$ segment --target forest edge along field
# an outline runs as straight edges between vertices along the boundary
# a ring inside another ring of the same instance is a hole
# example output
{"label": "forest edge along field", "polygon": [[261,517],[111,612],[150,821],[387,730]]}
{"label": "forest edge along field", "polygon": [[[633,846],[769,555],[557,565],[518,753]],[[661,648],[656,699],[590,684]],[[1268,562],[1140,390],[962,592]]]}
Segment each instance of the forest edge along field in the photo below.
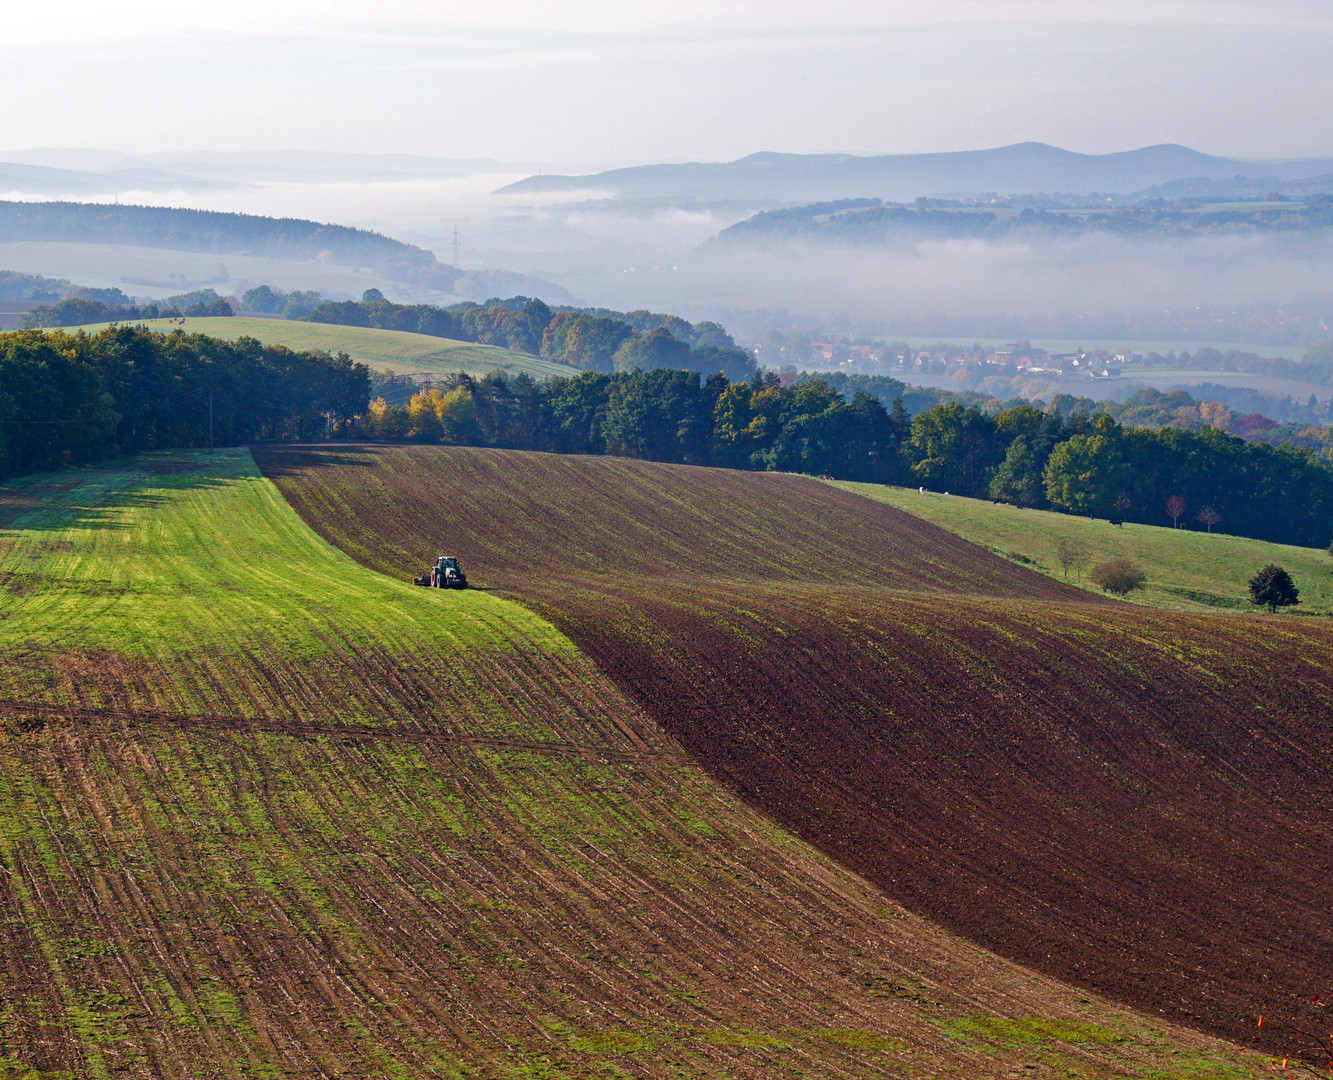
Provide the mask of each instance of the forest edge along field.
{"label": "forest edge along field", "polygon": [[1156,612],[1109,602],[1004,561],[904,514],[803,478],[464,448],[270,448],[257,459],[308,523],[363,563],[406,580],[440,543],[459,556],[474,581],[530,604],[557,624],[686,749],[751,802],[916,910],[1030,965],[1158,1014],[1250,1043],[1257,1013],[1296,1015],[1313,997],[1310,966],[1327,954],[1330,854],[1325,843],[1331,631],[1320,623]]}

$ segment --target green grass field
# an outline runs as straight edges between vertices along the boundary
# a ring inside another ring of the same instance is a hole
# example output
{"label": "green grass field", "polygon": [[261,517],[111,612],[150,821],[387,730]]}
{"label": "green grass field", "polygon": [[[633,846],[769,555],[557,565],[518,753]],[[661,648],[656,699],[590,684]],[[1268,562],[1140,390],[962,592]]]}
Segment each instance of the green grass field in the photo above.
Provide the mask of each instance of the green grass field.
{"label": "green grass field", "polygon": [[1248,601],[1247,580],[1268,562],[1285,566],[1300,589],[1301,603],[1294,611],[1304,614],[1333,614],[1333,560],[1322,550],[1275,544],[1228,535],[1129,523],[1117,528],[1105,521],[991,503],[987,501],[873,484],[838,483],[842,487],[911,513],[992,551],[1056,577],[1064,576],[1055,551],[1062,536],[1082,541],[1092,554],[1091,564],[1122,556],[1138,562],[1148,576],[1145,586],[1128,597],[1134,602],[1182,610],[1227,610],[1239,612],[1256,610]]}
{"label": "green grass field", "polygon": [[493,645],[520,627],[541,649],[565,650],[554,630],[521,607],[475,590],[442,595],[368,572],[311,532],[255,467],[247,449],[140,455],[127,465],[79,470],[55,486],[49,473],[7,485],[0,496],[0,576],[8,594],[0,605],[0,650],[26,643],[160,656],[253,643],[259,635],[286,657],[322,647],[321,638],[333,628],[350,642],[400,642],[427,637],[435,647],[479,648]]}
{"label": "green grass field", "polygon": [[[524,372],[536,378],[577,374],[575,368],[495,346],[459,341],[412,333],[316,323],[237,316],[239,317],[142,320],[143,325],[166,332],[176,328],[228,340],[249,336],[267,345],[281,345],[298,350],[321,350],[331,353],[342,352],[378,371],[452,373],[463,371],[477,377],[497,368],[513,374]],[[108,324],[95,325],[65,328],[70,333],[81,329],[92,334]]]}

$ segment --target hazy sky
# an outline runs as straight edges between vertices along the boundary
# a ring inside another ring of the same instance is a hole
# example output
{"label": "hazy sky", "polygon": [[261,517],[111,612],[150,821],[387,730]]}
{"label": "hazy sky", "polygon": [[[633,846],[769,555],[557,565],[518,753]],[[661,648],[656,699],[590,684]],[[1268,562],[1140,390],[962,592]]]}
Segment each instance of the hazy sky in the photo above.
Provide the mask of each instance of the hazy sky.
{"label": "hazy sky", "polygon": [[275,0],[181,1],[15,0],[6,12],[0,62],[6,116],[0,149],[85,146],[131,150],[305,148],[556,162],[669,159],[730,159],[756,150],[898,152],[976,148],[1032,139],[1096,153],[1167,141],[1243,158],[1333,155],[1333,4],[1328,0],[707,0]]}

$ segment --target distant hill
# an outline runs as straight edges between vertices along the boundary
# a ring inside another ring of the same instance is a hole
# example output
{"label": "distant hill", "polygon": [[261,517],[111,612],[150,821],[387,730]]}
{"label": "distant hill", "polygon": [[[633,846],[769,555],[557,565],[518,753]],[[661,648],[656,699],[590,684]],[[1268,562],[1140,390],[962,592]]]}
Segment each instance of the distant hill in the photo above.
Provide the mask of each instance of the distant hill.
{"label": "distant hill", "polygon": [[971,203],[941,199],[922,199],[916,205],[887,204],[878,199],[847,199],[760,212],[721,231],[717,239],[723,243],[763,244],[798,239],[825,243],[878,244],[935,239],[970,238],[994,239],[1080,236],[1092,232],[1155,238],[1228,234],[1313,232],[1333,228],[1333,195],[1318,195],[1302,199],[1257,199],[1211,203],[1186,198],[1167,203],[1160,199],[1142,200],[1128,205],[1107,205],[1104,200],[1082,200],[1082,205],[1062,205],[1060,200],[1026,197]]}
{"label": "distant hill", "polygon": [[369,230],[302,219],[151,206],[94,204],[71,202],[28,202],[0,201],[0,243],[21,242],[109,244],[194,252],[243,255],[295,261],[313,261],[372,269],[388,280],[460,295],[493,295],[499,292],[532,291],[557,302],[570,296],[558,285],[506,271],[465,270],[439,262],[431,252]]}
{"label": "distant hill", "polygon": [[1238,176],[1292,180],[1333,172],[1333,161],[1250,162],[1214,157],[1172,143],[1105,155],[1080,154],[1041,143],[1030,142],[987,150],[924,154],[873,156],[758,153],[727,163],[660,164],[617,169],[586,176],[538,175],[507,186],[502,192],[534,194],[595,189],[635,198],[673,196],[711,200],[745,198],[783,203],[875,196],[890,200],[908,200],[922,196],[963,193],[1104,192],[1125,193],[1188,179],[1225,180]]}
{"label": "distant hill", "polygon": [[393,280],[409,281],[449,291],[464,271],[439,263],[431,252],[367,230],[300,219],[278,219],[254,215],[162,207],[88,204],[69,202],[0,202],[0,242],[34,241],[115,244],[200,252],[242,254],[292,260],[320,259],[346,265],[370,267]]}
{"label": "distant hill", "polygon": [[212,180],[140,164],[128,164],[122,167],[102,170],[73,169],[9,161],[0,163],[0,190],[53,197],[64,196],[96,196],[131,190],[164,192],[169,190],[200,191],[214,189],[221,186]]}
{"label": "distant hill", "polygon": [[518,173],[534,171],[537,165],[480,158],[442,158],[411,154],[376,154],[297,150],[242,151],[201,150],[129,154],[106,150],[46,148],[4,152],[0,167],[0,177],[17,176],[22,182],[10,189],[49,195],[74,194],[90,190],[107,193],[134,187],[151,190],[265,180],[327,183],[333,180],[389,180],[410,177],[448,177],[490,173]]}

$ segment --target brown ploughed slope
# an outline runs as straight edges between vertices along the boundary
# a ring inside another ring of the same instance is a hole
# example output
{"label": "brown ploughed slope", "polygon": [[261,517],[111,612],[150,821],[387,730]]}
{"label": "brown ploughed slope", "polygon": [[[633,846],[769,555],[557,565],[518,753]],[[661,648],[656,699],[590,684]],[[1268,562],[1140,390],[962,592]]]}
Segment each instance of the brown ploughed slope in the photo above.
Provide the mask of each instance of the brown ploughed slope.
{"label": "brown ploughed slope", "polygon": [[1028,964],[1150,1011],[1248,1041],[1257,1012],[1290,1017],[1333,973],[1333,856],[1329,839],[1333,631],[1292,618],[1184,616],[1099,602],[1011,565],[911,517],[808,480],[612,460],[445,448],[263,450],[258,461],[308,523],[369,567],[406,577],[443,550],[459,555],[476,584],[525,601],[551,618],[700,761],[758,806],[920,912]]}
{"label": "brown ploughed slope", "polygon": [[715,781],[550,622],[489,591],[440,594],[359,567],[308,529],[244,451],[161,453],[0,484],[0,1080],[672,1080],[726,1078],[1033,1080],[1255,1080],[1264,1057],[1131,1011],[1010,962],[913,914],[783,829]]}

